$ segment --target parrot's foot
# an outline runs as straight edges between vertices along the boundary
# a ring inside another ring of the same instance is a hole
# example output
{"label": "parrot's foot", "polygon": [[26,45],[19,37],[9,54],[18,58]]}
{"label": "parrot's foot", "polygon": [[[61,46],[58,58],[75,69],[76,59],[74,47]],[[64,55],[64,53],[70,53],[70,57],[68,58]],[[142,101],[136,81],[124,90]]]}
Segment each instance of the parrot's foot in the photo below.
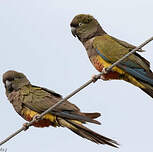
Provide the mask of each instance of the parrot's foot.
{"label": "parrot's foot", "polygon": [[29,128],[29,124],[27,123],[25,123],[23,124],[24,130],[25,131]]}
{"label": "parrot's foot", "polygon": [[105,74],[102,74],[100,78],[101,79],[105,81],[108,80],[108,79]]}
{"label": "parrot's foot", "polygon": [[92,78],[94,84],[100,77],[98,76],[100,75],[93,75]]}
{"label": "parrot's foot", "polygon": [[41,119],[39,114],[38,114],[34,116],[33,119],[36,123],[37,122]]}
{"label": "parrot's foot", "polygon": [[102,71],[103,74],[107,74],[108,72],[107,68],[103,68]]}
{"label": "parrot's foot", "polygon": [[101,71],[102,74],[100,78],[105,81],[111,79],[109,77],[109,73],[107,69],[108,68],[103,68],[102,73]]}

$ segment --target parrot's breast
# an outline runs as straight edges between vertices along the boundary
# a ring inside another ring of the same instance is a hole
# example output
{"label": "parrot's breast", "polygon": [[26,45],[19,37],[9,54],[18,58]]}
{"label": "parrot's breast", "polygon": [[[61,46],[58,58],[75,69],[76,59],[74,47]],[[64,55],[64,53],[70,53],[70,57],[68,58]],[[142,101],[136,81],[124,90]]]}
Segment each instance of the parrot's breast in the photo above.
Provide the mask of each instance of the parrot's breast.
{"label": "parrot's breast", "polygon": [[90,59],[92,63],[96,69],[97,70],[100,72],[102,71],[104,67],[102,63],[100,63],[99,59],[95,56],[96,57],[91,57]]}
{"label": "parrot's breast", "polygon": [[[22,95],[20,91],[13,91],[13,92],[8,94],[8,98],[9,100],[12,104],[16,112],[22,117],[26,120],[29,121],[33,120],[34,116],[39,115],[39,113],[30,109],[27,107],[23,105],[22,101],[24,98],[23,93]],[[58,124],[56,116],[55,116],[51,114],[47,114],[43,116],[42,119],[37,122],[34,123],[33,126],[38,127],[47,127],[51,126],[55,127],[60,125]]]}
{"label": "parrot's breast", "polygon": [[[48,127],[51,126],[55,127],[58,126],[58,122],[56,120],[56,116],[49,114],[45,114],[47,115],[43,116],[43,118],[37,122],[36,122],[32,125],[36,127],[42,127],[40,128],[44,127]],[[22,109],[21,115],[25,120],[30,121],[34,118],[34,116],[38,115],[38,113],[34,111],[29,109],[30,108],[23,108],[23,111]]]}
{"label": "parrot's breast", "polygon": [[[94,56],[90,58],[90,59],[92,63],[96,69],[97,70],[100,72],[102,72],[103,68],[105,68],[111,65],[109,64],[103,60],[103,62],[101,58],[102,57],[96,56]],[[121,79],[120,74],[120,73],[113,71],[112,71],[107,74],[102,75],[104,76],[105,80],[116,79]]]}

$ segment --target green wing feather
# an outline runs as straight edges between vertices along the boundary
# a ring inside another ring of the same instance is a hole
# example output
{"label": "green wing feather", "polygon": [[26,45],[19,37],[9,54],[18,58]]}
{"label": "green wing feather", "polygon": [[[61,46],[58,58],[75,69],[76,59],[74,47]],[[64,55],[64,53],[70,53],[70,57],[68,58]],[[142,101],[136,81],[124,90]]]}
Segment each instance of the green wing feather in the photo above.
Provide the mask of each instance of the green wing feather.
{"label": "green wing feather", "polygon": [[[136,48],[137,47],[124,41],[118,39],[112,36],[110,37],[115,40],[117,42],[124,47],[125,47],[131,50]],[[140,49],[139,48],[138,52],[146,52],[144,50]]]}
{"label": "green wing feather", "polygon": [[[104,36],[98,36],[94,39],[93,44],[94,48],[96,49],[112,63],[116,62],[118,60],[124,56],[131,51],[132,47],[131,49],[130,44],[129,47],[125,47],[125,45],[123,45],[123,40],[121,45],[121,40],[120,42],[110,36],[106,34],[102,35]],[[150,71],[149,62],[145,59],[139,55],[137,55],[136,53],[131,55],[122,62],[124,64],[125,62],[127,66],[134,68],[141,68],[146,70],[144,71]]]}
{"label": "green wing feather", "polygon": [[[28,88],[25,86],[22,91],[24,94],[23,101],[22,101],[24,105],[30,109],[39,112],[37,113],[41,113],[48,109],[62,99],[60,95],[60,98],[58,93],[58,95],[54,92],[50,90],[35,86],[31,86],[31,84]],[[81,113],[79,108],[73,104],[67,101],[62,104],[58,106],[52,111],[49,113],[63,118],[78,120],[84,123],[85,122],[87,121],[88,122],[99,124],[101,123],[97,121],[83,113]],[[27,94],[24,93],[26,92]],[[94,112],[93,114],[95,114]]]}
{"label": "green wing feather", "polygon": [[[60,100],[62,99],[62,97],[59,97],[59,93],[57,96],[53,91],[47,89],[47,92],[46,89],[40,87],[34,86],[29,86],[29,88],[23,88],[25,93],[26,92],[28,93],[24,95],[24,99],[23,102],[25,105],[33,110],[34,110],[40,113],[46,110],[55,104]],[[70,111],[79,111],[79,108],[77,107],[73,104],[67,101],[67,102],[64,103],[60,105],[56,108],[54,109],[57,111],[69,110]],[[24,90],[28,90],[28,92],[26,91]]]}

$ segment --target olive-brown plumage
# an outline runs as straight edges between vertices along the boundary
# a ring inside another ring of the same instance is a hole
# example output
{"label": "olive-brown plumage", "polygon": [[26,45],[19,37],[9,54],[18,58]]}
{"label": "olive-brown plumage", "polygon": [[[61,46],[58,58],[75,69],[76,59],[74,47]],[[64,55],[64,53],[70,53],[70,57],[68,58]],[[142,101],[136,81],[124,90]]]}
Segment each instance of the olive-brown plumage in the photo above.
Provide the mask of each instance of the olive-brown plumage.
{"label": "olive-brown plumage", "polygon": [[[98,22],[93,16],[85,14],[79,14],[74,17],[70,25],[73,36],[77,36],[84,46],[87,52],[89,58],[94,67],[100,72],[105,68],[109,67],[111,65],[117,61],[128,53],[133,49],[136,47],[126,42],[113,37],[107,34],[102,28]],[[128,57],[123,61],[122,61],[116,66],[112,69],[112,71],[107,74],[102,75],[101,79],[105,80],[109,80],[114,79],[124,80],[140,88],[141,89],[153,98],[153,74],[150,68],[150,63],[144,58],[137,53],[134,53]],[[143,50],[139,49],[138,52],[143,52]]]}
{"label": "olive-brown plumage", "polygon": [[[3,74],[3,82],[5,86],[6,92],[6,94],[9,100],[12,104],[17,113],[27,121],[31,121],[36,115],[41,113],[48,109],[48,108],[52,106],[60,100],[63,99],[61,95],[51,90],[44,88],[32,85],[30,82],[23,73],[21,73],[14,71],[7,71],[7,72]],[[117,142],[113,140],[103,136],[89,129],[82,125],[83,124],[87,122],[96,123],[96,124],[100,124],[100,122],[96,121],[95,118],[99,117],[101,113],[82,113],[78,107],[68,101],[66,101],[66,102],[58,106],[52,111],[45,115],[42,119],[37,122],[36,121],[33,125],[37,127],[46,127],[51,126],[58,127],[60,126],[69,128],[71,130],[80,136],[87,139],[92,141],[98,144],[107,144],[114,147],[117,147],[118,143]]]}

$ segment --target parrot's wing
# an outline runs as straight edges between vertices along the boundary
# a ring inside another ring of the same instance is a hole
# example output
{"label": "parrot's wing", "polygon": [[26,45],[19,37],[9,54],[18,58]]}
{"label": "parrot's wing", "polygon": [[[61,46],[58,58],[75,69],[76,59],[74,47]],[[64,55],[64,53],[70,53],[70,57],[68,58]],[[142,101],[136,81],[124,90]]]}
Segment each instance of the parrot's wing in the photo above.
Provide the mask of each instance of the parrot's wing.
{"label": "parrot's wing", "polygon": [[[62,98],[61,95],[59,98],[59,94],[57,95],[58,94],[52,91],[47,89],[47,90],[41,87],[35,86],[32,85],[30,89],[30,93],[27,96],[27,100],[24,101],[24,104],[27,105],[31,106],[31,108],[36,108],[37,110],[35,111],[40,112],[42,112],[46,110],[55,104],[59,101],[63,99]],[[79,108],[73,104],[67,101],[65,102],[64,103],[60,105],[56,108],[53,110],[60,111],[66,110],[73,111],[79,111]],[[25,98],[26,100],[26,95]]]}
{"label": "parrot's wing", "polygon": [[100,125],[101,123],[100,122],[89,117],[82,114],[83,113],[78,113],[70,111],[64,111],[58,112],[54,111],[51,113],[62,118],[64,118],[68,119],[81,121],[82,123],[89,122],[93,123],[98,124]]}
{"label": "parrot's wing", "polygon": [[148,67],[150,70],[150,62],[140,55],[136,52],[134,54],[142,60]]}
{"label": "parrot's wing", "polygon": [[[113,39],[117,42],[124,47],[128,48],[129,50],[130,51],[131,51],[137,47],[135,46],[124,41],[123,41],[111,36],[112,38]],[[144,61],[142,62],[145,62],[150,68],[150,62],[148,61],[137,53],[133,53]],[[146,52],[144,50],[140,49],[136,51],[140,52]]]}
{"label": "parrot's wing", "polygon": [[144,82],[146,82],[152,85],[153,87],[153,74],[148,72],[144,71],[144,69],[132,68],[126,66],[122,64],[119,64],[118,67],[122,69],[131,75],[140,80]]}
{"label": "parrot's wing", "polygon": [[[111,35],[112,39],[113,39],[121,45],[131,50],[136,48],[137,47],[124,41],[118,39],[112,36]],[[146,52],[144,50],[140,49],[139,48],[138,52]]]}
{"label": "parrot's wing", "polygon": [[[27,96],[26,94],[23,101],[22,101],[24,105],[32,110],[37,111],[35,112],[41,113],[53,106],[55,104],[62,99],[60,96],[60,98],[53,94],[51,90],[51,92],[43,88],[35,86],[33,86],[30,88],[30,92]],[[82,113],[81,113],[79,108],[73,104],[67,101],[53,109],[50,113],[51,114],[61,117],[69,119],[79,120],[80,121],[85,122],[85,121],[94,123],[99,124],[100,124],[99,122],[90,118],[86,116]]]}
{"label": "parrot's wing", "polygon": [[[54,91],[43,87],[40,88],[45,91],[46,91],[54,96],[58,98],[58,97],[61,98],[62,98],[62,95],[61,95]],[[32,87],[38,87],[36,86],[32,85],[34,86]]]}
{"label": "parrot's wing", "polygon": [[[117,61],[131,51],[130,50],[130,49],[121,45],[115,40],[111,36],[107,35],[103,35],[105,36],[98,36],[94,39],[93,44],[93,46],[98,54],[101,56],[105,57],[112,63],[116,62]],[[124,63],[128,66],[132,68],[141,68],[147,70],[145,71],[150,71],[150,65],[148,61],[142,57],[137,53],[135,53],[126,58],[122,63]]]}
{"label": "parrot's wing", "polygon": [[[128,73],[137,78],[141,80],[141,81],[148,82],[148,83],[153,85],[153,75],[150,69],[150,65],[149,62],[139,55],[137,54],[133,54],[131,55],[123,61],[118,64],[117,66]],[[119,44],[115,41],[107,36],[108,37],[98,37],[97,41],[93,45],[97,53],[102,59],[111,64],[115,62],[121,58],[129,52],[130,51],[126,48],[125,48]]]}

